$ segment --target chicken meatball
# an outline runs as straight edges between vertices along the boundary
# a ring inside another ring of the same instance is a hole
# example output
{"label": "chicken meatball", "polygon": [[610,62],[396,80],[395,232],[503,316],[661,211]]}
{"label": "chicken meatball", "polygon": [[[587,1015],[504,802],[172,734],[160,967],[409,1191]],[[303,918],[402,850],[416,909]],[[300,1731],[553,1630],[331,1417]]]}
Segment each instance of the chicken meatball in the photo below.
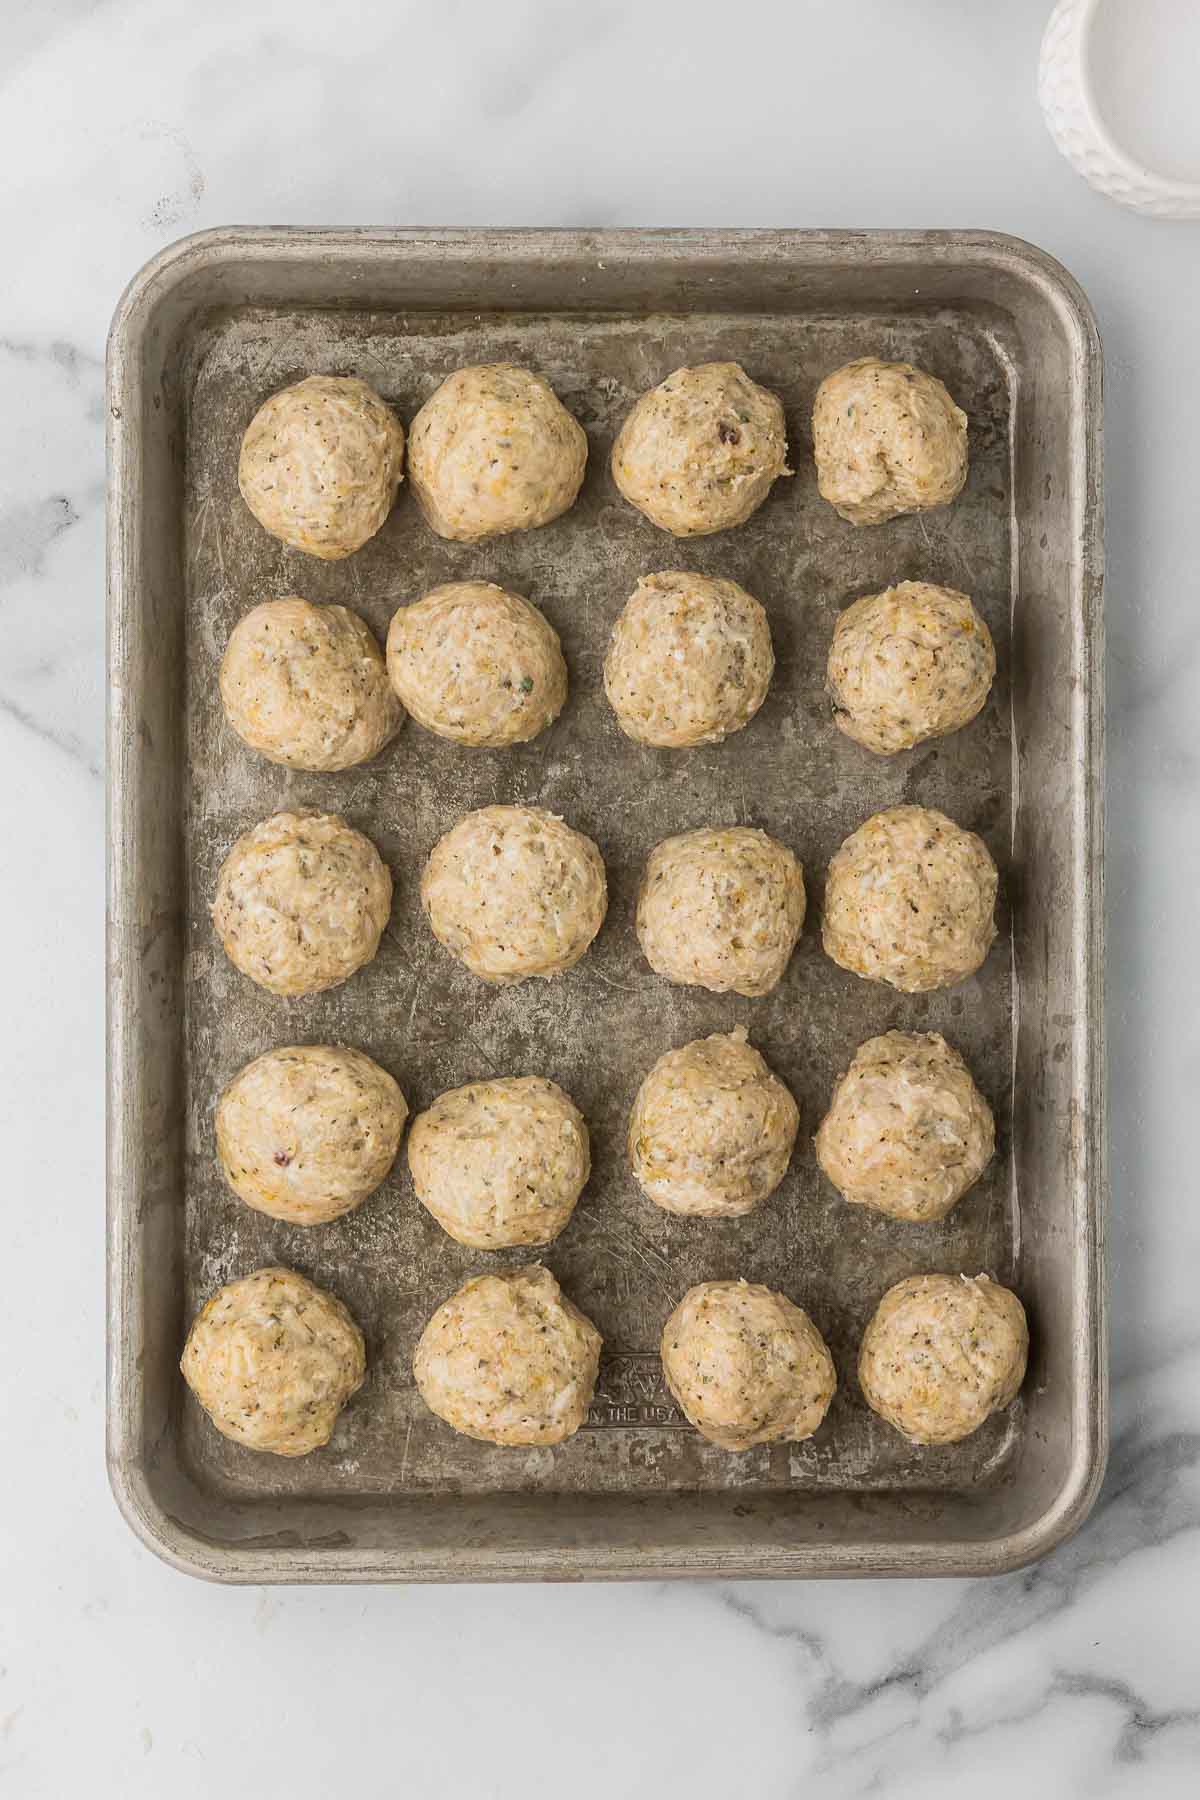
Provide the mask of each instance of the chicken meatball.
{"label": "chicken meatball", "polygon": [[967,418],[939,379],[905,362],[891,363],[868,357],[853,361],[826,377],[817,390],[812,421],[814,452],[820,495],[832,504],[843,519],[856,524],[876,524],[953,501],[963,487],[967,472]]}
{"label": "chicken meatball", "polygon": [[318,992],[345,981],[373,958],[390,914],[393,880],[373,844],[336,815],[309,810],[276,814],[250,829],[234,843],[219,872],[211,917],[229,960],[243,973],[274,994],[287,997]]}
{"label": "chicken meatball", "polygon": [[557,1237],[569,1220],[590,1173],[589,1135],[584,1119],[568,1095],[552,1081],[535,1076],[483,1080],[443,1093],[413,1123],[408,1146],[409,1167],[418,1199],[453,1239],[472,1248],[489,1249],[545,1244]]}
{"label": "chicken meatball", "polygon": [[404,715],[389,682],[383,658],[368,625],[356,614],[338,605],[317,605],[295,596],[261,603],[242,618],[231,633],[220,667],[219,686],[226,719],[245,744],[276,764],[311,771],[340,771],[367,761],[383,749],[401,726]]}
{"label": "chicken meatball", "polygon": [[328,1443],[342,1408],[363,1382],[366,1364],[363,1337],[343,1303],[292,1270],[268,1266],[220,1288],[201,1309],[189,1332],[180,1365],[185,1381],[217,1429],[226,1437],[248,1448],[287,1457],[304,1456]]}
{"label": "chicken meatball", "polygon": [[443,538],[467,542],[543,526],[557,518],[574,503],[583,479],[587,456],[587,436],[540,374],[508,363],[461,368],[442,383],[411,422],[409,457],[411,485],[429,525]]}
{"label": "chicken meatball", "polygon": [[933,809],[901,805],[874,815],[843,842],[828,869],[822,933],[825,952],[839,965],[869,980],[883,981],[904,992],[921,992],[952,985],[978,970],[995,938],[994,908],[998,883],[996,867],[983,841]]}
{"label": "chicken meatball", "polygon": [[976,717],[987,699],[997,666],[990,631],[966,594],[921,582],[904,582],[895,587],[859,599],[841,614],[835,630],[828,663],[828,682],[836,724],[845,734],[876,754],[891,754],[958,730]]}
{"label": "chicken meatball", "polygon": [[222,1093],[216,1108],[215,1125],[219,1160],[229,1185],[246,1204],[277,1219],[304,1226],[326,1223],[357,1207],[386,1178],[397,1153],[408,1109],[400,1088],[390,1075],[360,1051],[339,1046],[314,1044],[274,1049],[245,1066]]}
{"label": "chicken meatball", "polygon": [[531,740],[559,715],[567,695],[568,677],[558,635],[539,610],[525,599],[487,582],[460,582],[443,585],[394,615],[388,635],[387,666],[396,693],[417,722],[444,738],[471,746],[497,748]]}
{"label": "chicken meatball", "polygon": [[474,973],[490,983],[508,985],[533,977],[552,978],[571,968],[585,953],[603,923],[608,905],[604,863],[594,842],[549,812],[520,806],[489,806],[468,814],[434,846],[421,880],[421,901],[435,937]]}
{"label": "chicken meatball", "polygon": [[550,1271],[535,1264],[498,1274],[480,1276],[469,1281],[433,1314],[416,1347],[413,1366],[417,1387],[429,1409],[460,1433],[500,1445],[554,1445],[573,1435],[584,1421],[594,1389],[602,1340],[596,1328],[564,1295]]}
{"label": "chicken meatball", "polygon": [[798,1130],[798,1110],[790,1092],[748,1041],[744,1027],[727,1034],[716,1034],[666,1052],[656,1063],[639,1089],[628,1128],[628,1149],[633,1175],[648,1198],[669,1213],[700,1218],[729,1218],[749,1213],[775,1190],[785,1175]]}
{"label": "chicken meatball", "polygon": [[806,911],[802,868],[792,852],[760,830],[742,827],[701,829],[662,841],[649,856],[639,890],[635,928],[644,954],[655,972],[676,983],[700,986],[717,993],[734,991],[746,996],[764,996],[780,981],[800,933]]}
{"label": "chicken meatball", "polygon": [[604,667],[604,687],[622,730],[633,739],[659,747],[683,747],[719,741],[748,724],[764,701],[775,665],[769,625],[762,605],[733,581],[671,571],[643,577],[615,624]]}
{"label": "chicken meatball", "polygon": [[994,1120],[964,1061],[939,1034],[892,1031],[864,1042],[835,1089],[830,1108],[816,1133],[816,1156],[826,1175],[846,1200],[900,1219],[920,1222],[942,1220],[979,1178],[994,1152]]}
{"label": "chicken meatball", "polygon": [[354,377],[311,376],[272,395],[256,413],[243,438],[237,475],[241,493],[254,516],[268,532],[290,546],[325,560],[339,560],[356,552],[382,527],[394,503],[403,471],[404,435],[399,420],[368,384]]}
{"label": "chicken meatball", "polygon": [[860,1349],[859,1376],[863,1394],[871,1408],[915,1445],[955,1443],[975,1432],[993,1412],[1011,1405],[1025,1377],[1029,1335],[1024,1310],[1016,1295],[986,1276],[927,1274],[904,1279],[885,1294],[867,1328]]}
{"label": "chicken meatball", "polygon": [[710,1441],[729,1451],[743,1451],[761,1443],[807,1440],[821,1425],[836,1389],[836,1374],[828,1348],[807,1314],[779,1292],[743,1281],[711,1281],[692,1287],[669,1318],[663,1332],[661,1354],[666,1383],[689,1421]]}
{"label": "chicken meatball", "polygon": [[776,478],[793,472],[787,467],[787,447],[783,408],[776,395],[752,382],[738,363],[716,362],[678,369],[637,401],[624,423],[613,447],[611,468],[620,493],[657,526],[679,538],[706,535],[743,524],[762,504]]}

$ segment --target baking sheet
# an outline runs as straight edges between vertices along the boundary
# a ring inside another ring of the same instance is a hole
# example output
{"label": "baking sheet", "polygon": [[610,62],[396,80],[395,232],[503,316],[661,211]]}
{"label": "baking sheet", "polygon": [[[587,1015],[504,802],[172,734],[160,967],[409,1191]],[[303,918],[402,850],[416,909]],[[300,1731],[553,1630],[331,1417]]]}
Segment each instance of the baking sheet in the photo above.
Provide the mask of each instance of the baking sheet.
{"label": "baking sheet", "polygon": [[[1076,1528],[1097,1492],[1106,1446],[1101,886],[1100,350],[1086,303],[1066,273],[1031,246],[991,233],[235,231],[183,240],[141,271],[118,309],[110,342],[110,1473],[119,1505],[144,1541],[179,1568],[224,1580],[306,1581],[985,1572],[1019,1566]],[[551,1074],[573,1093],[592,1125],[595,1172],[573,1221],[545,1258],[607,1338],[595,1408],[579,1436],[557,1450],[503,1451],[458,1438],[424,1411],[411,1383],[409,1351],[431,1309],[473,1271],[526,1259],[462,1250],[414,1202],[404,1165],[356,1214],[306,1233],[250,1213],[222,1185],[212,1153],[212,1104],[240,1064],[277,1043],[325,1039],[357,1043],[392,1070],[417,1108],[445,1087],[495,1071]],[[254,524],[235,491],[236,444],[261,399],[307,371],[356,371],[409,418],[448,370],[500,356],[541,367],[589,432],[592,454],[581,502],[551,528],[474,547],[445,544],[425,528],[406,489],[381,535],[349,562],[328,566],[285,550]],[[502,581],[540,603],[563,635],[573,692],[560,721],[533,745],[492,754],[441,743],[411,724],[377,764],[341,777],[291,774],[256,760],[221,723],[214,674],[230,625],[259,598],[291,592],[355,605],[382,636],[392,611],[436,582],[467,575]],[[984,835],[1001,869],[1000,937],[979,975],[943,994],[905,997],[837,970],[819,951],[820,878],[840,839],[872,811],[904,799],[936,805]],[[214,1286],[272,1259],[290,1263],[341,1294],[366,1329],[371,1372],[325,1453],[293,1463],[255,1457],[219,1438],[184,1392],[176,1362],[190,1316]],[[563,981],[492,991],[433,943],[416,901],[428,847],[465,809],[499,799],[548,805],[597,838],[609,868],[611,913],[593,951]],[[288,1004],[259,991],[224,960],[206,918],[216,870],[232,838],[262,815],[295,803],[335,808],[375,839],[398,877],[395,910],[378,959],[342,989]],[[810,1142],[834,1080],[864,1036],[896,1026],[942,1030],[965,1054],[998,1119],[998,1156],[981,1182],[942,1226],[910,1227],[846,1207],[817,1173]],[[622,1134],[636,1084],[664,1047],[740,1022],[798,1096],[802,1132],[788,1180],[756,1216],[717,1224],[674,1220],[645,1202],[624,1170]],[[606,635],[639,574],[672,566],[733,576],[768,607],[779,663],[771,694],[750,729],[721,746],[664,753],[620,736],[599,686]],[[784,983],[763,1001],[667,987],[640,962],[632,932],[633,893],[646,852],[668,832],[744,819],[790,842],[806,865],[810,918]],[[1022,1401],[962,1446],[915,1451],[866,1411],[852,1368],[860,1330],[887,1285],[923,1268],[985,1268],[1016,1285],[1030,1310],[1034,1346]],[[620,501],[606,471],[607,445],[633,398],[675,365],[730,355],[785,398],[795,474],[741,530],[678,544]],[[840,1393],[815,1440],[731,1456],[707,1445],[677,1418],[654,1355],[663,1318],[691,1281],[738,1274],[781,1287],[812,1311],[838,1362]],[[945,581],[971,591],[997,639],[999,678],[983,715],[957,737],[879,762],[834,731],[822,691],[825,651],[840,607],[906,576]],[[971,479],[953,508],[867,531],[847,526],[817,499],[806,427],[821,375],[863,351],[913,359],[940,374],[971,415]]]}

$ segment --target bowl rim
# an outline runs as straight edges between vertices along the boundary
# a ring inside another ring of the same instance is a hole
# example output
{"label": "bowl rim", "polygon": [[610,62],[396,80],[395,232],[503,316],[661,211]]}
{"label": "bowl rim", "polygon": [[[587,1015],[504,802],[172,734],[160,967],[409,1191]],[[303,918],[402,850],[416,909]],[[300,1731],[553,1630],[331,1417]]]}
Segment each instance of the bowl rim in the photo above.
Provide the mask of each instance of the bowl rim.
{"label": "bowl rim", "polygon": [[[1153,200],[1170,202],[1200,218],[1200,179],[1186,180],[1166,174],[1142,161],[1119,140],[1098,101],[1092,81],[1088,51],[1093,28],[1100,8],[1108,0],[1058,0],[1043,34],[1039,63],[1039,87],[1052,58],[1059,68],[1071,70],[1082,117],[1096,145],[1116,167],[1114,171],[1146,190]],[[1069,27],[1060,41],[1057,33],[1065,19]],[[1126,203],[1137,208],[1145,203],[1130,197]],[[1044,94],[1041,94],[1043,110],[1049,112]]]}

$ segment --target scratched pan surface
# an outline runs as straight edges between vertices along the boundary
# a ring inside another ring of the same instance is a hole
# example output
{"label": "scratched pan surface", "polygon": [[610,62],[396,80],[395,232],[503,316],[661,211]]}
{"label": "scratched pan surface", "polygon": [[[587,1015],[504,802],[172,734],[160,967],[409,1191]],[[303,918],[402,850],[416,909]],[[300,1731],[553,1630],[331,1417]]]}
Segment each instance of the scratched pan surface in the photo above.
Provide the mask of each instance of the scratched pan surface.
{"label": "scratched pan surface", "polygon": [[[823,1533],[903,1567],[906,1536],[936,1546],[938,1513],[1012,1509],[1042,1429],[1024,1398],[960,1446],[914,1450],[867,1410],[856,1383],[856,1343],[888,1285],[916,1270],[989,1271],[1024,1294],[1040,1347],[1039,1272],[1030,1268],[1026,1205],[1049,1242],[1074,1203],[1068,1191],[1027,1196],[1021,1158],[1023,1069],[1014,1041],[1023,917],[1034,891],[1014,823],[1013,618],[1021,619],[1018,411],[1023,402],[1022,344],[1001,307],[828,283],[809,298],[730,288],[730,268],[710,304],[681,305],[678,282],[606,292],[505,282],[482,246],[472,291],[448,280],[411,304],[314,295],[284,281],[209,293],[178,328],[177,356],[163,385],[175,423],[176,745],[181,952],[170,1051],[178,1063],[168,1319],[154,1341],[177,1513],[198,1515],[166,1553],[205,1572],[259,1579],[643,1572],[637,1553],[604,1561],[619,1538],[661,1544],[656,1569],[794,1567],[798,1573],[856,1567],[848,1550],[821,1559]],[[278,1044],[328,1041],[358,1045],[396,1075],[415,1113],[446,1088],[493,1074],[543,1073],[569,1090],[590,1122],[594,1172],[570,1225],[542,1257],[606,1340],[596,1398],[584,1430],[556,1449],[498,1449],[457,1436],[424,1408],[411,1377],[411,1350],[430,1312],[470,1274],[529,1261],[529,1252],[473,1253],[450,1240],[415,1201],[403,1151],[390,1178],[356,1213],[317,1229],[292,1228],[246,1209],[223,1184],[213,1154],[213,1102],[244,1062]],[[267,394],[308,373],[358,373],[408,421],[440,381],[460,365],[501,359],[539,368],[589,434],[589,470],[577,505],[550,527],[470,547],[443,542],[425,524],[406,484],[384,530],[354,558],[328,565],[284,548],[257,526],[236,491],[240,435]],[[496,753],[455,747],[411,723],[368,767],[334,776],[286,772],[251,754],[223,723],[215,674],[230,628],[260,599],[292,593],[354,606],[383,640],[393,612],[439,582],[491,579],[534,599],[561,634],[572,684],[564,714],[534,743]],[[984,837],[1000,869],[999,938],[980,973],[946,992],[907,997],[842,972],[821,953],[818,922],[824,869],[840,841],[874,810],[904,801],[936,806]],[[369,1374],[324,1453],[293,1461],[253,1455],[217,1435],[170,1371],[187,1321],[214,1288],[267,1262],[291,1265],[344,1298],[367,1337]],[[419,872],[434,841],[471,807],[508,801],[548,807],[597,840],[609,872],[610,914],[589,956],[563,979],[494,990],[473,977],[433,940],[418,905]],[[397,881],[392,919],[375,962],[333,992],[284,1002],[239,975],[222,953],[207,916],[219,864],[236,835],[269,813],[294,805],[336,810],[375,841]],[[845,1205],[817,1169],[811,1139],[836,1079],[863,1038],[893,1028],[939,1030],[961,1050],[998,1119],[998,1154],[981,1181],[944,1223],[906,1226]],[[722,1223],[674,1220],[640,1196],[624,1160],[624,1130],[637,1083],[666,1048],[741,1023],[801,1106],[801,1134],[785,1183],[755,1215]],[[769,613],[778,666],[767,701],[749,728],[721,745],[668,753],[635,745],[617,730],[600,679],[612,624],[641,574],[669,567],[733,577],[758,597]],[[801,943],[779,988],[758,1001],[668,985],[644,964],[632,926],[636,881],[649,850],[669,833],[733,822],[760,826],[793,848],[804,864],[810,909]],[[734,359],[784,400],[794,473],[742,529],[681,543],[658,531],[619,498],[607,469],[613,435],[637,396],[682,363]],[[664,1318],[692,1282],[740,1276],[781,1289],[808,1309],[831,1346],[840,1382],[826,1425],[809,1442],[724,1454],[688,1428],[663,1385],[656,1350]],[[822,683],[837,613],[856,597],[903,579],[938,581],[970,591],[996,639],[999,674],[984,711],[967,730],[894,759],[876,759],[835,731]],[[845,525],[817,495],[808,433],[813,393],[824,373],[863,353],[912,361],[940,375],[970,417],[970,479],[954,506],[870,530]],[[670,1555],[666,1517],[680,1501],[703,1523]],[[980,1565],[1005,1535],[984,1522],[974,1544]],[[1030,1386],[1054,1380],[1054,1356],[1037,1349]],[[1054,1046],[1046,1042],[1027,1079],[1044,1082]]]}

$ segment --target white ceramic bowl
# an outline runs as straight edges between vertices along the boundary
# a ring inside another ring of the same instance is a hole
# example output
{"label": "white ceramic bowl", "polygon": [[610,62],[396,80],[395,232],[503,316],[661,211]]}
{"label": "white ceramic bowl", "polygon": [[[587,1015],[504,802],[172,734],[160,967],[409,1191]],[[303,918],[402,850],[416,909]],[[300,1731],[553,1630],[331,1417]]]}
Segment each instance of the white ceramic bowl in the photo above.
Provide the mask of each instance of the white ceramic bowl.
{"label": "white ceramic bowl", "polygon": [[[1038,81],[1039,98],[1049,131],[1060,152],[1093,187],[1122,204],[1152,216],[1171,219],[1200,219],[1200,183],[1173,179],[1144,166],[1116,141],[1097,104],[1088,67],[1088,40],[1102,0],[1060,0],[1049,20],[1042,42]],[[1137,29],[1135,15],[1130,29]]]}

